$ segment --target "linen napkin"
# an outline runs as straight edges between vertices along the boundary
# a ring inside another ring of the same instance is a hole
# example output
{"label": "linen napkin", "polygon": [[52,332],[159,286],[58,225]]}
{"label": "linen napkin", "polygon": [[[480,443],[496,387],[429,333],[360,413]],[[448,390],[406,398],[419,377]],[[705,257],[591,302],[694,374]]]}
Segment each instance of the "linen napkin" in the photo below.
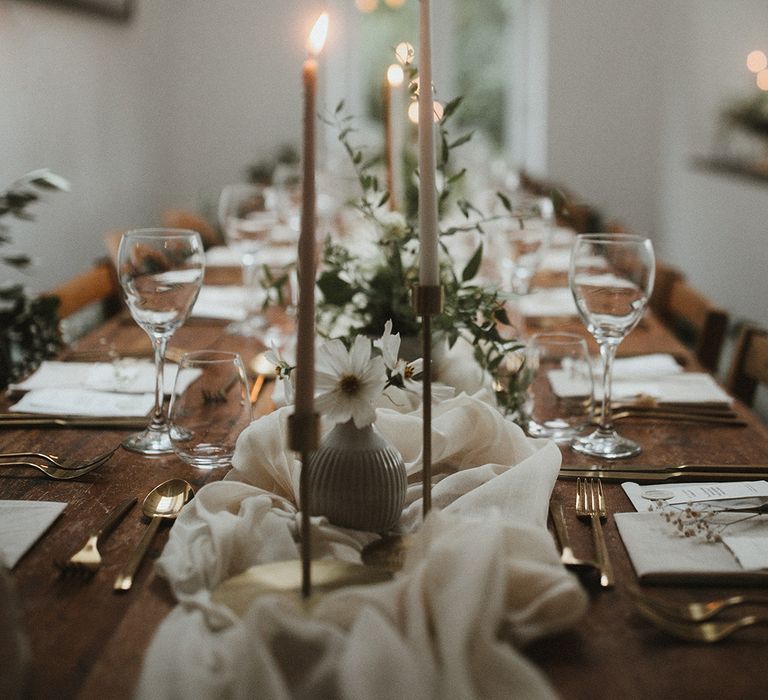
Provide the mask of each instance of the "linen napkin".
{"label": "linen napkin", "polygon": [[20,501],[0,500],[0,563],[12,569],[18,561],[59,516],[67,504],[59,502],[35,501]]}
{"label": "linen napkin", "polygon": [[137,394],[115,393],[65,387],[40,389],[28,392],[17,402],[10,407],[8,411],[49,415],[104,417],[145,417],[154,407],[154,394]]}
{"label": "linen napkin", "polygon": [[521,314],[526,317],[574,317],[578,315],[577,308],[570,289],[566,287],[556,287],[535,290],[514,300],[514,303]]}
{"label": "linen napkin", "polygon": [[[631,400],[641,396],[649,396],[662,403],[731,403],[732,399],[710,374],[699,372],[685,372],[671,355],[660,353],[616,359],[614,363],[612,386],[612,395],[614,400]],[[568,370],[556,370],[550,372],[548,376],[554,393],[562,397],[577,396],[583,393],[578,378],[574,379]],[[595,399],[602,400],[602,364],[597,360],[593,367]]]}
{"label": "linen napkin", "polygon": [[658,512],[650,512],[652,502],[642,494],[664,498],[668,510],[686,507],[689,502],[700,510],[762,504],[768,494],[768,482],[759,480],[753,481],[718,483],[712,482],[656,485],[625,482],[622,486],[638,513],[615,513],[617,526],[639,578],[646,583],[697,583],[748,583],[752,580],[768,581],[768,517],[745,513],[730,513],[708,514],[707,518],[722,538],[722,542],[708,542],[694,532],[682,533]]}
{"label": "linen napkin", "polygon": [[[278,267],[290,265],[296,261],[297,253],[295,235],[289,228],[290,238],[283,230],[277,240],[285,241],[285,245],[274,245],[268,246],[259,252],[259,259],[262,264]],[[235,249],[227,246],[215,246],[206,251],[206,265],[214,267],[239,267],[242,263],[242,254]],[[281,227],[285,230],[289,227]]]}
{"label": "linen napkin", "polygon": [[[161,625],[145,657],[138,694],[142,698],[199,697],[344,697],[397,698],[554,697],[547,680],[514,646],[572,625],[584,612],[587,598],[574,577],[563,569],[546,524],[547,505],[562,457],[553,442],[532,440],[480,398],[461,395],[433,407],[433,463],[437,479],[433,489],[433,513],[421,525],[420,485],[410,486],[400,526],[416,533],[403,570],[389,583],[339,590],[325,597],[306,615],[282,598],[267,596],[255,600],[242,618],[211,597],[216,585],[254,564],[298,558],[297,537],[300,521],[297,499],[300,465],[285,448],[286,420],[291,408],[281,409],[257,421],[241,434],[227,480],[204,486],[179,517],[157,566],[180,603]],[[312,518],[313,557],[359,562],[359,550],[378,535],[335,527],[319,516]],[[410,476],[420,472],[421,420],[417,412],[402,414],[387,408],[378,412],[377,426],[402,452]]]}
{"label": "linen napkin", "polygon": [[[129,358],[125,358],[111,362],[78,362],[44,361],[37,370],[23,381],[11,386],[12,390],[27,391],[60,388],[82,388],[96,391],[141,394],[153,394],[155,390],[155,363]],[[169,396],[174,388],[177,366],[166,362],[164,374],[164,393]],[[191,376],[180,385],[182,391],[196,378]]]}
{"label": "linen napkin", "polygon": [[636,513],[616,513],[614,517],[620,534],[640,581],[647,583],[696,583],[727,584],[731,583],[768,582],[768,517],[755,516],[746,521],[741,514],[725,513],[716,516],[719,523],[731,523],[722,533],[723,542],[709,542],[699,537],[683,535],[657,512],[640,512]]}
{"label": "linen napkin", "polygon": [[265,292],[260,289],[253,292],[247,291],[245,287],[228,285],[203,285],[191,313],[191,317],[227,320],[232,321],[243,321],[246,317],[246,294],[250,293],[254,294],[253,303],[259,306],[265,301]]}

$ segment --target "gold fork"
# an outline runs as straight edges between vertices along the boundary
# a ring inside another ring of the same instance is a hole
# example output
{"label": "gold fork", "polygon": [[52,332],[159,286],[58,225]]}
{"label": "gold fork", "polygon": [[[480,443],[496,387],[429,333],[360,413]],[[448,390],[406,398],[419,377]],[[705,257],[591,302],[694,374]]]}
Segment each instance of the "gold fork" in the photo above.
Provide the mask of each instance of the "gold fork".
{"label": "gold fork", "polygon": [[727,608],[740,605],[768,605],[768,597],[757,595],[737,595],[703,601],[695,601],[687,603],[679,603],[662,600],[657,597],[647,595],[634,587],[629,587],[628,591],[635,602],[651,608],[667,617],[689,622],[702,622],[711,619]]}
{"label": "gold fork", "polygon": [[593,532],[597,562],[601,571],[600,581],[601,587],[606,588],[614,587],[614,575],[605,540],[601,519],[606,517],[606,509],[602,483],[599,479],[578,479],[577,481],[576,502],[576,512],[578,517],[590,519]]}
{"label": "gold fork", "polygon": [[65,469],[47,464],[40,464],[32,462],[23,461],[7,462],[0,462],[0,467],[10,467],[31,468],[36,469],[48,477],[55,480],[73,480],[85,475],[96,469],[106,462],[108,458],[90,464],[87,466],[75,469]]}
{"label": "gold fork", "polygon": [[45,460],[55,467],[63,469],[80,469],[97,462],[104,462],[114,454],[119,447],[119,445],[97,456],[87,460],[77,460],[48,453],[30,451],[22,452],[4,453],[0,454],[0,460],[7,459],[32,458],[37,458]]}
{"label": "gold fork", "polygon": [[63,563],[55,562],[61,577],[68,577],[73,575],[87,577],[93,574],[100,566],[102,562],[102,558],[97,546],[113,529],[138,500],[135,496],[127,499],[111,510],[96,532],[88,537],[84,545],[67,560]]}
{"label": "gold fork", "polygon": [[768,625],[768,616],[748,615],[738,619],[720,622],[710,621],[697,623],[685,622],[673,619],[664,615],[654,608],[637,601],[635,603],[636,609],[645,619],[653,624],[662,631],[683,640],[710,643],[715,643],[721,641],[739,630],[756,625]]}

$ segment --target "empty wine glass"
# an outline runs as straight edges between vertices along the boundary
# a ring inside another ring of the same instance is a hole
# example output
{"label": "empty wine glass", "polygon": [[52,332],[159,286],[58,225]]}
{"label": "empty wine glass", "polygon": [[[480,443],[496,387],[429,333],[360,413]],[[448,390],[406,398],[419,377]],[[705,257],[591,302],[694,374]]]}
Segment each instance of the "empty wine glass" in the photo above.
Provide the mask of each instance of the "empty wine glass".
{"label": "empty wine glass", "polygon": [[261,259],[260,254],[269,241],[271,232],[277,221],[277,214],[268,206],[266,189],[261,185],[246,183],[227,185],[220,194],[218,213],[220,225],[225,235],[228,246],[240,254],[242,267],[242,279],[244,290],[245,319],[227,326],[227,332],[248,337],[259,337],[267,325],[261,314],[260,275]]}
{"label": "empty wine glass", "polygon": [[502,227],[497,234],[500,244],[500,255],[504,286],[517,294],[527,294],[530,290],[531,282],[541,263],[550,243],[554,225],[554,205],[549,198],[518,194],[509,197],[510,207],[505,216]]}
{"label": "empty wine glass", "polygon": [[123,234],[118,251],[118,272],[123,297],[134,320],[149,336],[153,345],[156,371],[155,402],[152,417],[147,429],[126,439],[122,444],[128,449],[145,454],[165,454],[173,451],[168,432],[168,423],[163,407],[164,389],[163,374],[165,353],[168,341],[176,330],[187,319],[201,288],[204,271],[204,256],[202,240],[197,232],[179,229],[138,229]]}
{"label": "empty wine glass", "polygon": [[641,319],[653,287],[655,272],[654,251],[650,240],[638,235],[601,233],[578,235],[572,251],[569,275],[569,284],[581,318],[597,342],[603,362],[602,407],[599,427],[589,435],[575,438],[571,443],[572,449],[583,454],[610,459],[628,457],[638,454],[642,448],[636,442],[619,436],[613,426],[611,408],[611,387],[613,363],[618,345]]}

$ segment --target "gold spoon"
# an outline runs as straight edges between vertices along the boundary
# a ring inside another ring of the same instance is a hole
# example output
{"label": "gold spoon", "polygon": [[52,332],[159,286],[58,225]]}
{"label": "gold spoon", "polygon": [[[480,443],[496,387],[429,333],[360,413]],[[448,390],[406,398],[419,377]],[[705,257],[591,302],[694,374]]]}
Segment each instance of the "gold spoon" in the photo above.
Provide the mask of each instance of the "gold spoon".
{"label": "gold spoon", "polygon": [[124,568],[118,576],[113,587],[115,591],[126,591],[130,589],[135,575],[151,541],[154,537],[163,519],[175,519],[184,505],[194,496],[194,490],[190,483],[185,480],[176,478],[162,483],[157,486],[145,497],[142,507],[143,514],[151,520],[144,535]]}
{"label": "gold spoon", "polygon": [[250,364],[250,369],[255,373],[256,377],[251,391],[250,398],[251,403],[255,404],[259,396],[264,384],[267,379],[271,380],[277,377],[276,367],[266,356],[266,352],[259,352],[253,359]]}

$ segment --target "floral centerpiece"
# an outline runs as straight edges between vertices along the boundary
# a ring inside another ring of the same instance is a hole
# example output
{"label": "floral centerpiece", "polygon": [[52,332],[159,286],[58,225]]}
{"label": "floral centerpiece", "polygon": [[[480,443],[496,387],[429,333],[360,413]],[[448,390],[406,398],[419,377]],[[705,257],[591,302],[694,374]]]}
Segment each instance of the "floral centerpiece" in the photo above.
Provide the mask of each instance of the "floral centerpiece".
{"label": "floral centerpiece", "polygon": [[[418,283],[418,231],[412,205],[405,214],[387,209],[390,193],[382,189],[377,171],[382,157],[352,143],[355,129],[341,102],[328,122],[338,129],[338,138],[349,156],[361,190],[360,196],[352,204],[366,224],[375,232],[372,245],[365,251],[349,248],[357,242],[327,240],[324,247],[319,278],[318,331],[327,338],[340,337],[348,347],[358,335],[380,336],[389,320],[393,331],[405,338],[418,336],[420,324],[410,300],[411,289]],[[503,193],[498,193],[497,200],[502,206],[502,214],[487,214],[457,193],[467,171],[454,165],[454,151],[471,139],[471,133],[453,139],[447,127],[462,102],[460,97],[447,104],[439,124],[441,145],[437,163],[440,185],[438,196],[441,216],[440,244],[441,252],[441,282],[444,293],[444,312],[433,318],[434,333],[452,349],[459,341],[469,343],[475,361],[488,375],[500,409],[507,413],[518,412],[522,401],[518,358],[509,363],[510,354],[522,347],[514,337],[505,306],[508,296],[498,288],[478,282],[485,247],[482,239],[487,223],[515,215],[509,200]],[[458,234],[476,232],[481,241],[461,269],[457,269],[447,241]],[[452,224],[444,221],[450,213]]]}
{"label": "floral centerpiece", "polygon": [[[15,283],[2,283],[0,287],[0,388],[35,369],[43,360],[54,355],[60,348],[62,343],[59,331],[57,314],[58,300],[53,297],[29,297],[23,285]],[[67,181],[46,169],[30,172],[0,193],[0,245],[11,244],[10,227],[3,219],[8,216],[21,221],[34,220],[28,208],[40,199],[41,192],[48,190],[69,190]],[[30,256],[15,253],[0,256],[2,263],[16,269],[26,270],[32,263]]]}
{"label": "floral centerpiece", "polygon": [[[392,333],[392,322],[387,320],[382,338],[372,340],[363,335],[357,335],[349,349],[340,338],[322,343],[317,351],[315,370],[316,394],[315,409],[334,425],[307,464],[308,486],[311,497],[311,514],[326,516],[332,524],[349,528],[372,531],[384,531],[395,526],[400,516],[406,498],[407,478],[401,453],[374,427],[377,406],[384,397],[394,406],[398,405],[398,397],[389,392],[419,392],[418,380],[422,361],[406,362],[399,357],[400,335]],[[279,377],[289,386],[293,376],[293,368],[273,348],[267,356],[276,365]]]}

